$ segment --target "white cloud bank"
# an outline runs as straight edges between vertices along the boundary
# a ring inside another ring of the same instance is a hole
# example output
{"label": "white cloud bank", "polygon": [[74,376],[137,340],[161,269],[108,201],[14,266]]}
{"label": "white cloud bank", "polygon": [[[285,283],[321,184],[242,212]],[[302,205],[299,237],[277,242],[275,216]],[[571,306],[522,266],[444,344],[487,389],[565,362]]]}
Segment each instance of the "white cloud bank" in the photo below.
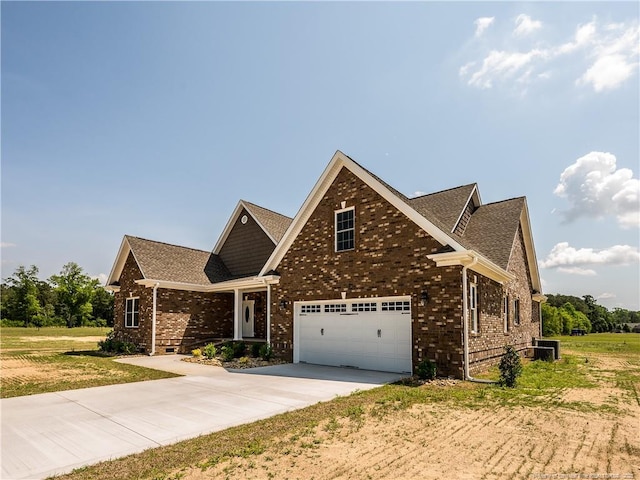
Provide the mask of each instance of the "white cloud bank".
{"label": "white cloud bank", "polygon": [[591,248],[583,248],[577,249],[570,246],[568,242],[562,242],[555,245],[545,260],[539,262],[540,268],[555,268],[559,271],[565,273],[581,275],[597,275],[594,269],[584,267],[597,266],[625,266],[640,262],[640,253],[637,247],[626,245],[616,245],[606,249],[598,250]]}
{"label": "white cloud bank", "polygon": [[[553,77],[553,70],[577,65],[583,73],[575,80],[575,86],[590,87],[597,93],[618,88],[634,75],[639,65],[638,59],[640,52],[640,27],[637,20],[624,23],[609,23],[599,24],[596,17],[586,25],[577,25],[570,40],[553,45],[538,38],[529,48],[520,48],[520,42],[512,47],[500,49],[490,48],[486,51],[480,53],[481,59],[477,58],[466,63],[459,70],[459,75],[471,86],[483,89],[489,89],[498,84],[506,84],[512,81],[522,87],[534,81],[543,81]],[[509,44],[509,36],[521,39],[532,37],[542,28],[542,22],[522,13],[516,19],[516,26],[512,33],[499,40],[499,44]],[[476,37],[481,36],[488,26],[496,22],[494,17],[483,17],[476,20]],[[487,18],[491,18],[491,22],[486,24]],[[553,62],[562,58],[562,62]]]}
{"label": "white cloud bank", "polygon": [[16,247],[16,244],[7,242],[0,242],[0,248],[7,248]]}
{"label": "white cloud bank", "polygon": [[570,204],[569,210],[563,212],[566,221],[570,222],[580,217],[602,218],[607,215],[614,215],[621,227],[627,228],[640,226],[640,180],[633,178],[633,172],[626,168],[617,169],[615,155],[603,152],[590,152],[577,160],[562,172],[559,183],[554,190],[554,194],[567,199]]}

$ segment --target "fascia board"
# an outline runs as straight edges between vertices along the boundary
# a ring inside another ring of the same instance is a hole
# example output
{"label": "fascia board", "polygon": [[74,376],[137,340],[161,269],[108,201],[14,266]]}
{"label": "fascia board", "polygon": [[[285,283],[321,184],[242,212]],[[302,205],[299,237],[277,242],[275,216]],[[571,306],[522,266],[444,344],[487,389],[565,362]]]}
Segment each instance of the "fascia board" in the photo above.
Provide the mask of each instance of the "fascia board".
{"label": "fascia board", "polygon": [[537,293],[532,295],[532,299],[537,302],[542,303],[546,302],[548,298],[544,295],[540,293]]}
{"label": "fascia board", "polygon": [[125,235],[122,241],[117,255],[108,278],[106,284],[107,286],[114,282],[118,280],[122,272],[125,263],[131,248],[127,239]]}
{"label": "fascia board", "polygon": [[538,292],[542,292],[542,288],[535,249],[530,222],[527,203],[525,198],[524,206],[521,214],[520,223],[522,228],[527,258],[533,289]]}
{"label": "fascia board", "polygon": [[236,221],[239,214],[244,206],[243,202],[241,199],[236,206],[216,244],[214,248],[212,253],[218,255],[228,236]]}
{"label": "fascia board", "polygon": [[443,245],[449,245],[456,250],[465,250],[461,245],[394,194],[386,187],[365,170],[341,152],[337,151],[322,174],[287,230],[284,236],[268,260],[260,273],[262,275],[271,270],[275,269],[303,227],[342,168],[345,167],[426,232]]}
{"label": "fascia board", "polygon": [[153,287],[157,284],[159,288],[178,290],[193,291],[207,293],[232,291],[235,289],[245,290],[250,289],[264,289],[267,285],[278,284],[280,276],[269,275],[264,277],[250,277],[226,281],[208,285],[193,284],[160,280],[148,279],[137,280],[135,283],[147,287]]}

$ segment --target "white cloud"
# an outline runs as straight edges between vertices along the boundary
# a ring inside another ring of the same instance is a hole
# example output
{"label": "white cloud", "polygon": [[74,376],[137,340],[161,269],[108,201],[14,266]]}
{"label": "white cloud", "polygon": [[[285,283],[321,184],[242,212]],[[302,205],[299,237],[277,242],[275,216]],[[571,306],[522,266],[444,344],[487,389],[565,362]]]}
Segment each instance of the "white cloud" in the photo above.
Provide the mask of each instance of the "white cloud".
{"label": "white cloud", "polygon": [[5,242],[0,242],[0,246],[1,248],[5,248],[16,247],[17,245],[13,243]]}
{"label": "white cloud", "polygon": [[485,30],[494,23],[495,17],[480,17],[473,22],[476,26],[475,37],[481,37]]}
{"label": "white cloud", "polygon": [[640,253],[637,247],[626,245],[616,245],[606,249],[598,250],[591,248],[583,248],[577,249],[570,246],[568,242],[562,242],[555,245],[547,257],[547,258],[539,262],[541,268],[557,268],[560,272],[584,275],[595,275],[595,271],[584,267],[596,265],[620,266],[629,265],[640,262]]}
{"label": "white cloud", "polygon": [[412,198],[414,198],[422,196],[428,194],[425,192],[419,191],[415,191],[412,196]]}
{"label": "white cloud", "polygon": [[[497,49],[487,45],[487,50],[478,58],[467,62],[459,70],[459,76],[466,80],[467,84],[478,88],[485,89],[515,81],[519,88],[526,89],[527,84],[534,82],[545,81],[553,76],[561,79],[563,75],[553,75],[555,70],[573,71],[577,68],[580,73],[574,79],[574,85],[581,87],[589,87],[598,93],[620,87],[637,72],[639,64],[638,59],[640,52],[640,28],[637,20],[624,23],[609,23],[599,24],[595,16],[589,23],[576,26],[569,40],[559,43],[538,42],[522,50],[521,45],[530,34],[542,28],[542,23],[525,14],[520,14],[516,19],[516,27],[512,34],[520,39],[512,47],[513,39],[509,36],[496,40],[508,47]],[[527,75],[515,75],[526,69]],[[480,29],[477,23],[476,37]]]}
{"label": "white cloud", "polygon": [[100,280],[99,281],[101,285],[105,285],[108,279],[108,276],[104,273],[99,273],[98,275],[91,277],[98,280]]}
{"label": "white cloud", "polygon": [[523,14],[519,14],[516,18],[515,22],[516,26],[513,33],[516,36],[526,36],[543,27],[541,21],[533,20],[529,15]]}
{"label": "white cloud", "polygon": [[598,300],[605,299],[609,299],[616,298],[616,294],[608,292],[604,292],[597,297]]}
{"label": "white cloud", "polygon": [[616,216],[619,225],[625,228],[640,226],[640,180],[633,178],[633,172],[626,168],[617,169],[615,156],[611,153],[599,152],[590,152],[565,169],[561,174],[559,183],[554,190],[555,194],[568,200],[570,204],[570,209],[564,212],[565,220],[569,222],[583,216],[595,218],[600,218],[610,214]]}

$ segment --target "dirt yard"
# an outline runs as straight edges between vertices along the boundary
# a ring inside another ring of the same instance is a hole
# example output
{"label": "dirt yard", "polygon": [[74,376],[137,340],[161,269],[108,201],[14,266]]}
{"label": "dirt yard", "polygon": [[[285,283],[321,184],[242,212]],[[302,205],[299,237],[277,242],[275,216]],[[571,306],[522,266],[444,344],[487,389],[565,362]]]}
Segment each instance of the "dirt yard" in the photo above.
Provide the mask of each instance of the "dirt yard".
{"label": "dirt yard", "polygon": [[345,417],[329,419],[299,435],[280,439],[258,455],[236,456],[204,469],[196,467],[175,472],[177,478],[193,480],[220,478],[268,479],[273,478],[302,479],[411,479],[416,478],[439,479],[625,479],[640,478],[640,403],[637,396],[638,384],[619,389],[620,377],[616,374],[629,366],[628,359],[611,356],[597,356],[598,368],[593,371],[600,388],[579,388],[561,389],[549,402],[551,407],[504,406],[469,408],[448,406],[441,404],[418,404],[409,409],[377,416],[375,408]]}

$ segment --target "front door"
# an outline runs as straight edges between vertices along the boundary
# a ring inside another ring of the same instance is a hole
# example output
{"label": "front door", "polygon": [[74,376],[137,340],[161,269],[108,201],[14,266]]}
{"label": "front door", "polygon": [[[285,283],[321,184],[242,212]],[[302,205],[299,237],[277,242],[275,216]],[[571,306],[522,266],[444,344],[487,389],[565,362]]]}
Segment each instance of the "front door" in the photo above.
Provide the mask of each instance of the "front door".
{"label": "front door", "polygon": [[244,300],[242,303],[242,337],[254,337],[254,300]]}

